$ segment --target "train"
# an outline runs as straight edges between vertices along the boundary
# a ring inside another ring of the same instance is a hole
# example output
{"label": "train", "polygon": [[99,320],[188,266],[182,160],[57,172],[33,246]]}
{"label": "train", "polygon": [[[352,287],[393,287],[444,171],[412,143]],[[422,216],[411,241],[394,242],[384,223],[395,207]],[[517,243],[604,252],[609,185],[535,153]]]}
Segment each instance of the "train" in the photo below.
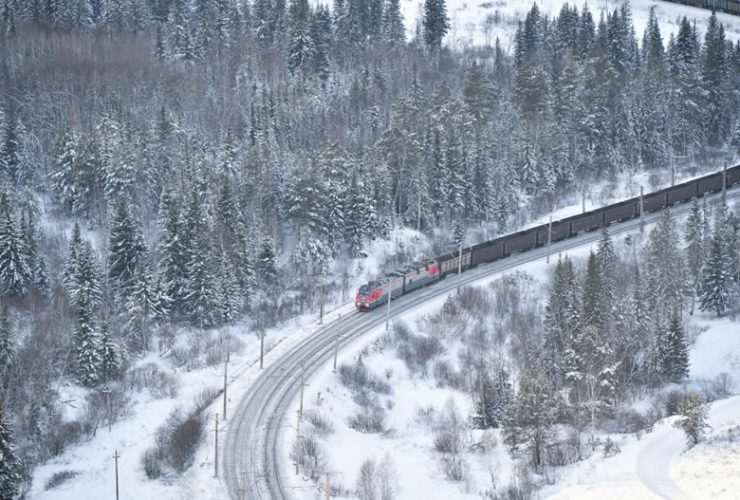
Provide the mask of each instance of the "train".
{"label": "train", "polygon": [[673,3],[677,3],[716,11],[723,12],[735,15],[740,15],[740,0],[666,0]]}
{"label": "train", "polygon": [[464,271],[482,264],[505,258],[513,254],[523,252],[587,232],[606,227],[611,224],[638,217],[645,213],[655,212],[670,206],[683,203],[740,184],[740,164],[711,174],[647,194],[556,221],[509,234],[421,262],[416,262],[404,268],[384,275],[361,286],[356,294],[355,305],[358,311],[369,311],[416,289],[436,283],[449,275]]}

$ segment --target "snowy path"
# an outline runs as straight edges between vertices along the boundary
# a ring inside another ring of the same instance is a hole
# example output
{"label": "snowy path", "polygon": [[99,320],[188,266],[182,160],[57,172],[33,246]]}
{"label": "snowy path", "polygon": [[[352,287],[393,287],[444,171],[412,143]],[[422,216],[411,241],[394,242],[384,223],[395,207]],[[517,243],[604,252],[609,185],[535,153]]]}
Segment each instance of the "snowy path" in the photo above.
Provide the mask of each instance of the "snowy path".
{"label": "snowy path", "polygon": [[685,441],[682,431],[671,426],[668,421],[664,421],[661,429],[653,432],[653,436],[642,445],[642,449],[637,457],[635,468],[636,473],[640,481],[651,491],[661,497],[672,500],[685,500],[689,498],[670,477],[670,467],[672,463],[685,448]]}
{"label": "snowy path", "polygon": [[[563,479],[562,484],[544,493],[543,498],[560,499],[597,499],[601,500],[661,498],[671,500],[701,500],[712,497],[693,489],[686,491],[697,478],[710,472],[711,466],[702,458],[706,450],[696,449],[689,456],[685,456],[686,445],[683,433],[672,427],[674,417],[663,420],[656,424],[655,430],[638,441],[632,441],[624,445],[621,453],[612,458],[591,460],[578,465]],[[708,423],[715,429],[740,424],[740,395],[731,398],[715,402],[710,409]],[[681,461],[692,462],[696,477],[683,477],[677,470],[676,464]],[[731,492],[729,498],[737,498],[736,492]]]}

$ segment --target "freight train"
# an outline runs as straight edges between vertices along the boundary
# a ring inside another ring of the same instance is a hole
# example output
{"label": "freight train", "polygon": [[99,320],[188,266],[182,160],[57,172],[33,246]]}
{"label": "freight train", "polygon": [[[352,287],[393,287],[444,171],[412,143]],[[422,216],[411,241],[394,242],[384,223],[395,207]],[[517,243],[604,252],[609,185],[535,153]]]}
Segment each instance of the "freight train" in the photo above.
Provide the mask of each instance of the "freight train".
{"label": "freight train", "polygon": [[403,269],[389,273],[360,287],[355,300],[356,308],[361,311],[369,311],[385,303],[390,299],[395,299],[418,288],[432,284],[451,274],[467,270],[480,264],[490,262],[554,242],[575,236],[580,233],[599,229],[614,223],[638,217],[645,213],[655,212],[676,204],[687,202],[694,198],[720,191],[725,188],[740,184],[740,164],[733,167],[667,188],[587,212],[480,243],[457,252],[453,252],[422,262],[415,263]]}
{"label": "freight train", "polygon": [[691,6],[701,8],[729,13],[729,14],[740,15],[740,0],[666,0],[673,3],[677,3]]}

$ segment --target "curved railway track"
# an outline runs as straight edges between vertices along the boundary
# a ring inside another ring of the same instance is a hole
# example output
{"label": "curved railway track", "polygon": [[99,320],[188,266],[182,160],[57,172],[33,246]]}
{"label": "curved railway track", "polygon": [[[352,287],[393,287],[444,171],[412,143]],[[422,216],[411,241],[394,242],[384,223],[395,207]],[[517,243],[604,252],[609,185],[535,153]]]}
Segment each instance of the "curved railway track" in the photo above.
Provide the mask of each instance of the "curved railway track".
{"label": "curved railway track", "polygon": [[[290,411],[298,395],[302,365],[306,379],[332,360],[337,335],[341,335],[339,345],[340,349],[370,331],[383,325],[386,319],[386,309],[382,307],[370,312],[362,313],[354,312],[329,323],[279,357],[274,363],[267,365],[233,412],[223,452],[224,471],[229,495],[231,499],[286,499],[291,497],[292,486],[288,485],[281,469],[281,429],[294,424],[295,416]],[[454,290],[460,285],[464,285],[545,257],[548,251],[547,247],[539,247],[532,250],[479,266],[458,276],[448,278],[434,285],[396,299],[392,305],[392,318],[396,318],[429,300],[437,298]],[[549,250],[553,255],[599,240],[600,231],[593,231],[554,243]],[[614,224],[609,228],[612,235],[638,230],[642,221],[638,218]],[[654,223],[663,211],[645,214],[645,224]],[[677,214],[686,213],[690,207],[690,202],[670,208]],[[740,186],[727,191],[727,199],[740,197]],[[720,194],[707,195],[708,203],[717,203]]]}

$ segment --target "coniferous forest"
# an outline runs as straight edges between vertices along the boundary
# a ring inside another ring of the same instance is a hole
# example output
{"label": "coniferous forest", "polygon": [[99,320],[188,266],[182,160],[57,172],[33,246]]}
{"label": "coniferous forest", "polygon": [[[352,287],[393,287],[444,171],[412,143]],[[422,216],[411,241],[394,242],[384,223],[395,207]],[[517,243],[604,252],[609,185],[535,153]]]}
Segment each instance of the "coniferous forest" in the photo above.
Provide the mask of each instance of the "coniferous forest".
{"label": "coniferous forest", "polygon": [[[663,36],[653,15],[644,33],[636,33],[628,5],[606,13],[567,5],[554,19],[542,15],[536,6],[518,24],[513,42],[459,49],[442,44],[450,25],[445,0],[427,0],[415,37],[408,38],[398,0],[335,0],[331,8],[296,0],[2,0],[0,16],[0,454],[0,497],[8,498],[24,488],[37,465],[57,455],[88,431],[64,421],[57,388],[64,379],[95,389],[120,380],[135,361],[153,350],[164,351],[175,326],[212,329],[250,317],[266,326],[318,307],[317,283],[349,293],[346,267],[374,238],[387,237],[394,228],[408,226],[438,237],[437,248],[458,242],[468,228],[484,225],[494,233],[508,232],[594,182],[615,179],[619,174],[661,170],[679,157],[687,166],[740,149],[740,44],[729,41],[714,14],[704,29],[683,18],[676,35]],[[563,342],[569,292],[557,288],[548,311],[548,347]],[[729,280],[703,270],[701,258],[720,259],[721,241],[687,257],[693,283]],[[686,368],[662,369],[658,359],[682,355],[679,345],[644,368],[663,381],[682,378]],[[730,294],[703,292],[696,296],[702,307],[721,313],[730,307]],[[682,327],[673,306],[659,315],[671,333]],[[578,339],[588,349],[588,332],[599,332],[608,319],[594,317]],[[568,369],[553,364],[547,377],[554,385],[566,383]],[[684,289],[668,284],[664,292],[683,304]],[[560,263],[556,282],[568,286],[568,262]],[[643,278],[635,276],[631,291],[641,294]],[[655,259],[665,262],[656,243]]]}

